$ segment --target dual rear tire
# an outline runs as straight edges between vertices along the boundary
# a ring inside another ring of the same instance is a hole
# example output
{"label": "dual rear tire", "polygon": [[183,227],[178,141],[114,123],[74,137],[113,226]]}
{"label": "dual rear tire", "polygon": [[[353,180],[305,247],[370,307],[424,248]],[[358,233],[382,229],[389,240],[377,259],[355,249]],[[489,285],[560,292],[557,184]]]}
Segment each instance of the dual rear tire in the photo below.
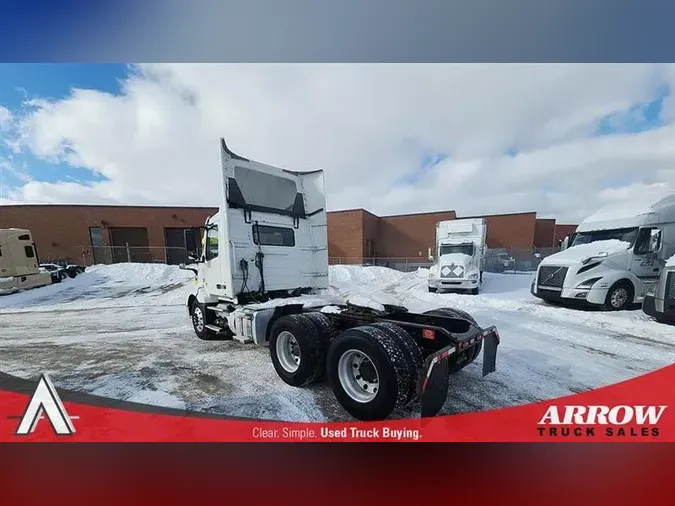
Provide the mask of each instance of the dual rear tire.
{"label": "dual rear tire", "polygon": [[335,331],[328,317],[320,313],[303,313],[280,317],[271,327],[269,345],[271,358],[277,374],[289,385],[298,387],[312,383],[326,376],[333,392],[340,405],[356,419],[365,421],[386,419],[396,410],[415,400],[417,379],[422,369],[423,359],[420,349],[410,334],[397,325],[382,322],[348,329],[332,340]]}

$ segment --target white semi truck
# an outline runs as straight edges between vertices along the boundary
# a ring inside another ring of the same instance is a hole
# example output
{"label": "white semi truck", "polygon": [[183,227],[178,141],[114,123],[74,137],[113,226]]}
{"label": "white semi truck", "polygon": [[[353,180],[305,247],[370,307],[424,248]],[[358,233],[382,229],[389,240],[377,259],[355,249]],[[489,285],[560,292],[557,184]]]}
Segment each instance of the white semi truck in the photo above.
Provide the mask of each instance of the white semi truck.
{"label": "white semi truck", "polygon": [[233,153],[221,138],[221,159],[223,200],[218,213],[208,219],[203,228],[186,230],[186,245],[192,264],[181,266],[196,273],[198,289],[187,299],[187,307],[196,335],[203,340],[228,339],[268,346],[272,363],[280,378],[289,385],[300,387],[327,377],[338,402],[354,417],[361,420],[385,419],[402,406],[418,402],[423,416],[435,416],[446,400],[450,375],[476,360],[483,348],[483,376],[495,370],[499,336],[495,327],[481,328],[470,315],[460,310],[441,308],[420,314],[410,312],[404,307],[368,303],[368,307],[347,301],[334,304],[321,301],[322,293],[328,286],[327,226],[323,171],[296,172],[252,161]]}
{"label": "white semi truck", "polygon": [[0,229],[0,294],[7,294],[26,289],[35,288],[48,285],[52,283],[51,275],[40,268],[36,248],[30,231],[25,229],[11,228],[9,229]]}
{"label": "white semi truck", "polygon": [[565,249],[542,260],[531,288],[532,294],[541,299],[552,302],[580,303],[612,310],[622,310],[643,302],[648,289],[656,283],[666,260],[675,253],[675,194],[651,201],[635,202],[630,205],[610,206],[601,209],[581,222],[573,235],[563,241]]}
{"label": "white semi truck", "polygon": [[429,250],[429,260],[435,263],[429,270],[428,284],[428,292],[436,292],[440,290],[467,290],[475,295],[479,293],[482,280],[482,273],[486,244],[487,222],[485,218],[477,219],[464,219],[441,221],[436,225],[436,240],[435,251]]}

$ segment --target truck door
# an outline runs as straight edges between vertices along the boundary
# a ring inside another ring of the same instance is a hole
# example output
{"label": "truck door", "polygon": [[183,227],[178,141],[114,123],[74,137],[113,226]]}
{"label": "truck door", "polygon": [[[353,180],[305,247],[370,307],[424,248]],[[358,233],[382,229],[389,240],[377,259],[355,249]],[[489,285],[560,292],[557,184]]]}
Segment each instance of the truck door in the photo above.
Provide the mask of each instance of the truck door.
{"label": "truck door", "polygon": [[209,294],[216,295],[225,295],[225,282],[222,278],[221,260],[221,254],[227,254],[226,247],[224,253],[222,252],[221,237],[217,220],[216,222],[209,223],[205,231],[204,248],[203,259],[204,257],[204,286]]}
{"label": "truck door", "polygon": [[630,268],[631,272],[648,284],[657,281],[662,265],[659,259],[659,252],[661,248],[661,231],[656,227],[640,228],[633,251],[633,256]]}

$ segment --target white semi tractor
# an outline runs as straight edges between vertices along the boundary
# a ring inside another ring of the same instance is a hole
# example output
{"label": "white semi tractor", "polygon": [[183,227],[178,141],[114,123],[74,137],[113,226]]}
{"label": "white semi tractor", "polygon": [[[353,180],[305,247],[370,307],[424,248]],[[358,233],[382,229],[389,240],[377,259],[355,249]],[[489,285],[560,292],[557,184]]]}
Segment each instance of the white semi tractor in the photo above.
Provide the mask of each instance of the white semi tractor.
{"label": "white semi tractor", "polygon": [[464,219],[441,221],[436,225],[436,243],[434,251],[429,250],[429,260],[435,263],[429,270],[428,284],[428,292],[436,292],[440,290],[463,290],[475,294],[479,293],[482,280],[482,274],[486,243],[487,221],[484,217],[477,219]]}
{"label": "white semi tractor", "polygon": [[385,419],[399,407],[419,402],[422,416],[435,416],[446,401],[449,383],[448,376],[473,362],[483,349],[483,376],[495,370],[499,336],[495,327],[481,328],[469,314],[452,308],[441,308],[421,314],[409,312],[405,307],[374,304],[360,305],[346,301],[335,304],[321,301],[322,292],[328,287],[327,225],[323,171],[296,172],[252,161],[233,153],[221,138],[221,160],[223,199],[218,213],[208,219],[203,228],[186,230],[186,245],[192,264],[181,266],[196,273],[198,289],[187,299],[187,307],[196,335],[203,340],[226,339],[268,346],[273,365],[280,378],[289,385],[300,387],[327,377],[338,402],[354,417],[361,420]]}
{"label": "white semi tractor", "polygon": [[532,294],[541,299],[552,302],[571,303],[575,302],[611,310],[622,310],[643,302],[648,289],[656,283],[666,260],[675,253],[675,194],[653,200],[610,206],[601,209],[581,222],[574,233],[563,242],[565,249],[544,259],[539,266],[531,287]]}

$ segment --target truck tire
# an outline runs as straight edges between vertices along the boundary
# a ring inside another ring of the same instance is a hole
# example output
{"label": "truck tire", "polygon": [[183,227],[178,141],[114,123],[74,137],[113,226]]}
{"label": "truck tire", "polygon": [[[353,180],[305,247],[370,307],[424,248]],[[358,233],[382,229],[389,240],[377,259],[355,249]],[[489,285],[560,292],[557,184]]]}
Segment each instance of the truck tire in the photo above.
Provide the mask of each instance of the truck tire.
{"label": "truck tire", "polygon": [[356,419],[363,421],[383,420],[387,418],[397,409],[405,405],[413,384],[413,379],[404,350],[398,341],[382,329],[372,325],[365,325],[346,330],[331,343],[328,353],[326,366],[328,379],[337,400],[346,411]]}
{"label": "truck tire", "polygon": [[208,312],[205,305],[195,300],[193,303],[190,314],[195,333],[200,340],[215,340],[217,335],[216,333],[206,328],[206,325],[211,322],[208,315]]}
{"label": "truck tire", "polygon": [[420,347],[412,336],[405,330],[399,326],[389,322],[379,322],[371,325],[382,330],[396,341],[404,354],[412,380],[406,401],[406,405],[410,403],[415,399],[417,381],[422,372],[424,360]]}
{"label": "truck tire", "polygon": [[325,369],[325,357],[329,342],[329,335],[321,321],[321,317],[328,319],[323,315],[316,315],[312,313],[284,315],[274,322],[271,329],[269,343],[270,355],[274,368],[281,379],[286,383],[295,387],[300,387],[314,382],[321,378]]}
{"label": "truck tire", "polygon": [[[453,359],[449,359],[449,373],[452,374],[456,373],[475,361],[480,354],[482,347],[482,341],[478,341],[478,343],[473,347],[459,354]],[[445,316],[455,318],[462,318],[477,326],[478,325],[474,318],[468,313],[462,310],[453,308],[440,308],[434,310],[428,311],[422,314],[433,316]]]}
{"label": "truck tire", "polygon": [[624,280],[620,280],[609,288],[605,301],[605,309],[612,311],[619,311],[627,309],[633,304],[634,293],[632,284],[628,281]]}
{"label": "truck tire", "polygon": [[470,293],[472,295],[478,295],[480,291],[481,290],[477,287],[472,289],[471,288]]}
{"label": "truck tire", "polygon": [[437,292],[437,288],[433,287],[428,287],[428,292],[432,293],[436,293]]}

